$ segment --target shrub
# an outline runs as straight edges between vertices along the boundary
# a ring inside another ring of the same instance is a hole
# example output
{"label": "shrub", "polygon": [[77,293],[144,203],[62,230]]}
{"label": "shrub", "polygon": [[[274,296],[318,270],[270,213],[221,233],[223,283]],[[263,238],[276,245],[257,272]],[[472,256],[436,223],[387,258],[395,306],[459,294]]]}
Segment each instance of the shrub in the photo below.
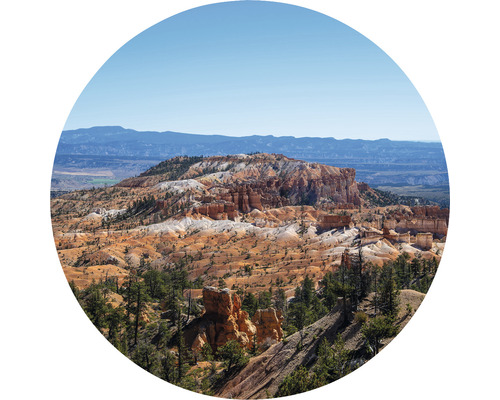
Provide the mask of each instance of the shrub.
{"label": "shrub", "polygon": [[368,316],[365,312],[361,311],[359,311],[355,313],[354,318],[355,322],[367,323],[366,322],[368,321]]}
{"label": "shrub", "polygon": [[385,338],[389,338],[395,336],[398,332],[398,327],[394,325],[394,321],[392,317],[383,316],[379,317],[376,317],[372,319],[363,326],[362,331],[363,336],[365,337],[372,350],[374,354],[377,354],[380,348],[381,340]]}
{"label": "shrub", "polygon": [[219,358],[223,361],[227,372],[234,368],[241,368],[248,363],[249,359],[245,354],[244,350],[238,342],[234,340],[230,340],[223,346],[218,349],[217,354]]}
{"label": "shrub", "polygon": [[304,366],[299,366],[294,372],[286,376],[282,383],[281,383],[275,396],[277,397],[288,396],[308,391],[319,387],[325,384],[314,372],[310,373]]}

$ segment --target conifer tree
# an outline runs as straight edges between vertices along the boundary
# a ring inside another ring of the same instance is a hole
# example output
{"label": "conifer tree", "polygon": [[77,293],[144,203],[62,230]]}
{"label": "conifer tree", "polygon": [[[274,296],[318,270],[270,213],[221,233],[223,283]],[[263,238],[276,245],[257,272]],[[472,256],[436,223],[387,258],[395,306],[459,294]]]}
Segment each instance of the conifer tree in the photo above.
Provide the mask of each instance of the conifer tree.
{"label": "conifer tree", "polygon": [[383,266],[380,276],[378,287],[377,300],[378,306],[383,315],[390,316],[396,316],[399,309],[399,290],[395,278],[394,268],[392,264],[387,264]]}
{"label": "conifer tree", "polygon": [[175,371],[176,367],[175,362],[175,357],[172,352],[166,349],[164,355],[161,359],[160,364],[160,377],[168,382],[172,383],[176,381],[176,376]]}
{"label": "conifer tree", "polygon": [[355,289],[352,285],[349,275],[349,271],[343,257],[341,264],[334,274],[334,280],[333,291],[337,297],[342,297],[343,321],[344,325],[348,324],[349,315],[349,311],[348,300]]}
{"label": "conifer tree", "polygon": [[371,319],[364,325],[362,329],[362,333],[365,338],[373,351],[374,355],[378,354],[381,344],[382,339],[391,337],[395,336],[398,332],[398,327],[394,325],[394,320],[393,316],[380,316]]}
{"label": "conifer tree", "polygon": [[189,352],[187,347],[185,344],[184,335],[182,329],[182,321],[180,313],[180,308],[178,309],[177,326],[177,343],[178,351],[177,374],[177,381],[180,382],[184,377],[186,373],[187,369],[187,365],[189,356]]}

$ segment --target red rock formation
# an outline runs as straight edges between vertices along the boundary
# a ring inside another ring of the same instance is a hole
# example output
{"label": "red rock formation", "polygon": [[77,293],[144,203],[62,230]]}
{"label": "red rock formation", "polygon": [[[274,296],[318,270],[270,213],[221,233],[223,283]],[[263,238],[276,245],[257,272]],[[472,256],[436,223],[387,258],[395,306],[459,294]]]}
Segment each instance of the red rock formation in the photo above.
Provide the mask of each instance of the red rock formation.
{"label": "red rock formation", "polygon": [[319,165],[326,168],[319,168],[318,177],[311,177],[312,173],[307,173],[307,166],[304,170],[303,175],[295,176],[291,176],[283,180],[280,186],[282,191],[286,193],[292,204],[298,204],[305,198],[312,202],[322,198],[326,199],[330,199],[339,204],[344,204],[351,203],[355,205],[360,205],[361,201],[359,197],[359,192],[357,184],[355,181],[355,170],[351,168],[339,168],[339,174],[334,174],[325,166]]}
{"label": "red rock formation", "polygon": [[195,335],[191,345],[192,351],[199,351],[204,344],[208,343],[215,352],[218,347],[222,346],[230,340],[237,340],[242,346],[251,347],[253,337],[257,331],[250,319],[246,311],[241,310],[241,300],[237,294],[231,294],[229,289],[218,290],[212,287],[205,287],[202,293],[205,310],[204,315],[193,322],[191,327],[194,331]]}
{"label": "red rock formation", "polygon": [[358,182],[357,185],[359,191],[365,191],[369,189],[369,187],[367,183],[363,182]]}
{"label": "red rock formation", "polygon": [[341,257],[341,264],[345,266],[348,269],[352,268],[351,267],[351,258],[348,249],[345,249]]}
{"label": "red rock formation", "polygon": [[324,215],[320,216],[318,225],[322,230],[326,230],[335,229],[343,227],[348,227],[352,221],[350,215],[333,215],[327,214],[329,215]]}
{"label": "red rock formation", "polygon": [[230,191],[227,193],[221,194],[220,198],[223,200],[234,203],[236,208],[241,211],[246,213],[251,211],[253,209],[257,209],[262,211],[263,207],[261,201],[261,195],[258,193],[252,190],[252,188],[247,185],[242,185],[234,188],[230,188]]}
{"label": "red rock formation", "polygon": [[202,294],[205,312],[201,317],[193,321],[186,329],[187,343],[191,343],[191,349],[196,352],[200,351],[204,344],[208,343],[215,351],[230,340],[236,340],[243,346],[250,348],[254,342],[254,335],[257,335],[255,339],[258,344],[268,340],[280,341],[284,335],[281,326],[283,318],[280,312],[272,308],[257,311],[251,321],[247,312],[241,309],[241,298],[236,294],[231,294],[228,288],[219,290],[213,287],[204,287]]}
{"label": "red rock formation", "polygon": [[442,219],[449,220],[449,208],[444,208],[442,209],[438,206],[421,206],[417,207],[412,207],[411,210],[415,216],[421,217],[425,217]]}
{"label": "red rock formation", "polygon": [[424,250],[428,250],[432,248],[433,241],[433,237],[432,233],[418,233],[416,236],[416,242],[415,244]]}
{"label": "red rock formation", "polygon": [[[309,163],[302,161],[290,159],[281,155],[271,155],[265,154],[246,159],[249,167],[235,173],[222,184],[212,188],[212,193],[218,194],[218,198],[225,201],[235,203],[237,209],[243,212],[247,212],[254,208],[259,209],[303,204],[305,202],[314,203],[320,199],[330,199],[339,204],[345,204],[360,205],[359,190],[355,178],[355,170],[351,168],[338,168],[317,163]],[[275,172],[279,170],[279,175]]]}
{"label": "red rock formation", "polygon": [[392,242],[403,243],[410,243],[411,238],[409,233],[398,233],[385,227],[382,232],[374,229],[370,230],[361,230],[360,233],[361,240],[361,244],[364,245],[375,243],[381,240],[386,239]]}
{"label": "red rock formation", "polygon": [[252,322],[255,326],[257,330],[257,345],[267,340],[275,341],[276,342],[281,340],[283,336],[283,331],[281,325],[284,318],[283,317],[280,311],[273,308],[266,309],[258,309],[252,318]]}
{"label": "red rock formation", "polygon": [[380,240],[383,239],[385,234],[385,229],[384,232],[384,236],[380,231],[376,230],[361,230],[360,233],[361,245],[365,245],[373,243],[375,243]]}
{"label": "red rock formation", "polygon": [[[203,162],[194,164],[178,179],[202,179],[205,170],[218,170],[222,167],[227,174],[215,184],[226,190],[214,191],[215,198],[233,203],[239,211],[248,212],[254,209],[262,210],[263,207],[277,207],[304,204],[305,201],[311,204],[322,199],[329,199],[338,204],[347,204],[360,205],[359,189],[355,179],[355,170],[351,168],[339,168],[322,164],[302,161],[275,154],[260,154],[245,157],[237,156],[224,157],[218,156],[204,158]],[[138,177],[126,179],[117,185],[121,187],[150,187],[162,181],[168,180],[171,174],[167,172],[158,174],[147,172]],[[164,171],[173,170],[186,160],[181,157],[165,161],[166,164],[172,165]],[[208,178],[205,183],[210,186],[214,181]],[[366,185],[361,184],[359,188],[364,189]],[[232,169],[231,165],[237,166]]]}
{"label": "red rock formation", "polygon": [[406,218],[400,220],[392,219],[388,219],[384,221],[384,228],[392,229],[398,232],[405,233],[409,231],[413,231],[422,233],[426,233],[428,232],[440,235],[447,235],[447,224],[446,220],[442,219],[414,218]]}
{"label": "red rock formation", "polygon": [[222,220],[229,219],[234,220],[238,216],[238,212],[235,208],[234,203],[223,203],[220,202],[216,203],[204,204],[187,211],[186,211],[181,215],[186,216],[205,216],[215,220]]}
{"label": "red rock formation", "polygon": [[383,230],[383,238],[388,240],[392,242],[396,242],[400,243],[404,242],[405,243],[410,243],[411,239],[410,235],[407,231],[407,233],[398,233],[385,227]]}
{"label": "red rock formation", "polygon": [[[262,154],[246,157],[209,157],[203,160],[203,169],[199,166],[185,173],[181,178],[199,178],[204,169],[216,168],[221,163],[238,162],[238,169],[228,171],[224,177],[214,181],[207,178],[204,182],[208,191],[197,195],[197,200],[210,206],[206,209],[199,208],[193,212],[208,216],[214,219],[234,218],[237,214],[233,212],[223,211],[212,204],[225,203],[234,204],[234,211],[248,213],[255,209],[259,210],[284,207],[290,205],[313,204],[319,202],[328,202],[337,208],[342,207],[352,208],[361,205],[358,186],[355,180],[355,170],[351,168],[338,168],[317,163],[311,163],[290,159],[281,155]],[[126,185],[146,185],[145,178],[150,180],[154,177],[141,177],[140,182],[130,182]],[[162,209],[169,204],[158,203],[158,208]]]}

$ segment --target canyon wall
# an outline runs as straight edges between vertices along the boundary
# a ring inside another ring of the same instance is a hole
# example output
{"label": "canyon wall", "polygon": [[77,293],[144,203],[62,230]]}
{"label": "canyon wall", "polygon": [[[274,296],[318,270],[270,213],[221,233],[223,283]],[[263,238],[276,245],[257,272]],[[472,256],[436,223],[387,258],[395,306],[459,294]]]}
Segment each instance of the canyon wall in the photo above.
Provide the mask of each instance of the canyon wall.
{"label": "canyon wall", "polygon": [[399,221],[395,219],[388,219],[384,221],[384,228],[395,230],[396,232],[405,233],[411,231],[422,233],[427,233],[427,232],[446,236],[448,227],[446,219],[438,219],[416,218],[400,219]]}
{"label": "canyon wall", "polygon": [[344,227],[349,227],[352,222],[351,216],[347,215],[333,215],[327,214],[329,215],[321,215],[319,218],[318,225],[321,230],[327,230],[336,229]]}

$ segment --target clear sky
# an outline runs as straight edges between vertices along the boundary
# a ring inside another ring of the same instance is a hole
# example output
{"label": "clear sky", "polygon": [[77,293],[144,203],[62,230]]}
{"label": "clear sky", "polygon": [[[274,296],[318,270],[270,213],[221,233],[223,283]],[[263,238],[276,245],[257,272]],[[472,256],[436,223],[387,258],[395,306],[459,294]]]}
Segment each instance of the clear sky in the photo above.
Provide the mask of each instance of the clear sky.
{"label": "clear sky", "polygon": [[365,37],[338,21],[322,14],[299,7],[277,3],[256,1],[222,3],[195,8],[167,19],[136,36],[114,54],[96,74],[79,97],[65,125],[65,130],[106,125],[117,125],[138,130],[174,131],[203,134],[245,135],[306,136],[372,139],[387,138],[395,140],[439,140],[435,127],[424,103],[407,77],[385,53]]}

